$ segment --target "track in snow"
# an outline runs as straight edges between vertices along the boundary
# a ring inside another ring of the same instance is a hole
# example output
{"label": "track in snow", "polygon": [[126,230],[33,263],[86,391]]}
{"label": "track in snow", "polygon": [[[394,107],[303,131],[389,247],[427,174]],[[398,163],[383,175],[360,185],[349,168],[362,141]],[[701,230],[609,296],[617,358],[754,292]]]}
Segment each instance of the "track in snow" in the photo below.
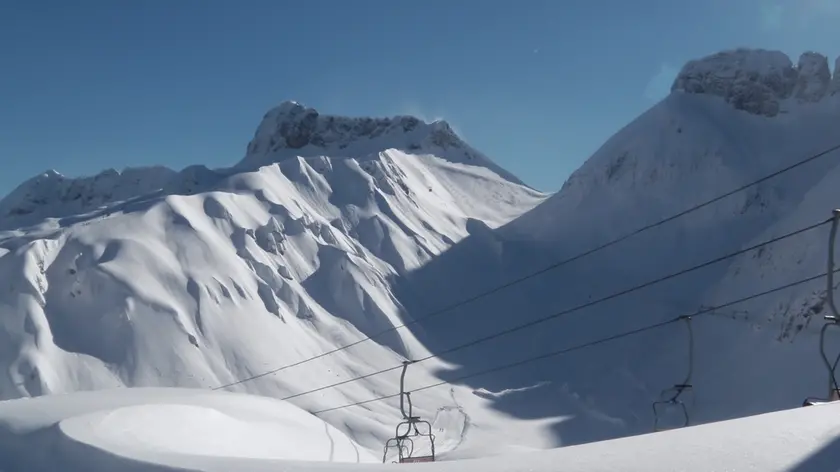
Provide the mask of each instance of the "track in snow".
{"label": "track in snow", "polygon": [[464,441],[470,425],[470,417],[458,403],[454,396],[454,390],[450,388],[450,393],[455,406],[443,406],[438,409],[432,422],[432,431],[435,435],[435,440],[436,454],[438,457],[454,451],[460,447]]}

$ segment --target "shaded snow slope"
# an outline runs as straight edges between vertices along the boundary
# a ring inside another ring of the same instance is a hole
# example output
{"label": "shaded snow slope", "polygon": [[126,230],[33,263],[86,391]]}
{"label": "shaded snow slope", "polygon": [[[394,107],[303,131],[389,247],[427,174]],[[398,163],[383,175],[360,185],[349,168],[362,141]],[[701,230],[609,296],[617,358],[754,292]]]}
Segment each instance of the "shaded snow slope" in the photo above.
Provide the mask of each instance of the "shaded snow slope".
{"label": "shaded snow slope", "polygon": [[[261,166],[213,170],[196,165],[175,173],[163,171],[146,181],[138,196],[122,186],[130,171],[113,176],[114,192],[98,206],[73,206],[61,184],[50,197],[46,184],[26,184],[2,203],[12,209],[31,204],[31,212],[2,219],[0,238],[0,399],[129,386],[168,386],[214,389],[345,345],[412,320],[391,290],[392,280],[418,268],[465,236],[473,220],[496,228],[544,200],[547,196],[514,182],[483,166],[439,158],[431,146],[418,155],[392,148],[359,156],[292,156]],[[417,411],[437,425],[441,458],[457,449],[463,454],[476,440],[498,453],[515,447],[549,447],[553,442],[540,436],[545,422],[518,421],[486,410],[487,402],[463,388],[451,392],[444,388],[415,396]],[[316,361],[229,388],[280,398],[400,364],[404,357],[420,357],[429,353],[409,330],[400,330]],[[324,418],[377,457],[400,417],[394,400],[328,414]],[[293,399],[303,409],[318,410],[395,392],[399,371]],[[424,366],[412,370],[409,380],[417,386],[440,381]],[[481,419],[466,439],[468,418]],[[76,188],[80,185],[55,176],[46,178]],[[92,195],[104,192],[96,184],[83,188]],[[463,413],[459,404],[472,405],[473,412]],[[25,195],[49,195],[33,200]]]}
{"label": "shaded snow slope", "polygon": [[[496,231],[473,224],[470,237],[397,283],[400,298],[413,316],[437,310],[590,249],[738,187],[837,144],[840,103],[836,96],[789,107],[789,113],[768,117],[740,110],[715,94],[674,93],[614,135],[547,201]],[[833,208],[840,206],[838,153],[833,154],[611,247],[451,311],[424,324],[420,339],[437,352],[581,305],[828,218]],[[695,319],[694,401],[689,406],[691,422],[705,422],[800,405],[805,396],[825,396],[825,374],[817,349],[820,320],[807,321],[821,307],[825,281],[816,281]],[[525,402],[500,398],[493,403],[502,411],[521,418],[569,417],[554,428],[564,445],[650,431],[653,424],[651,405],[660,391],[682,381],[687,371],[687,332],[684,324],[672,324],[658,330],[465,381],[472,386],[497,390],[548,382],[549,387]],[[824,272],[828,226],[597,305],[443,356],[459,368],[440,374],[449,379],[652,324]],[[663,421],[676,425],[680,416],[672,411]]]}
{"label": "shaded snow slope", "polygon": [[[140,472],[167,471],[286,470],[291,472],[387,470],[400,470],[407,465],[355,464],[373,460],[345,436],[328,425],[282,402],[241,395],[223,395],[179,390],[141,389],[130,391],[111,391],[0,402],[0,468],[6,472],[60,470],[74,471],[127,470]],[[499,472],[526,470],[537,472],[565,469],[586,472],[626,471],[630,472],[703,471],[830,472],[840,470],[840,434],[835,421],[839,405],[821,405],[678,430],[552,450],[462,461],[410,465],[423,470],[442,472],[469,469]]]}

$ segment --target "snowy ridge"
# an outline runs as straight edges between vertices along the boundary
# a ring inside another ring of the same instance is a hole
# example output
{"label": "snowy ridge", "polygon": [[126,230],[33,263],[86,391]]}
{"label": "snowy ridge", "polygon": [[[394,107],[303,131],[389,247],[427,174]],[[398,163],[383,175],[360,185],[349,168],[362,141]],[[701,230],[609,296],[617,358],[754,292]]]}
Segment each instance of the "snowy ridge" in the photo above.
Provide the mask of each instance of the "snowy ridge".
{"label": "snowy ridge", "polygon": [[84,214],[98,209],[109,204],[153,192],[160,189],[175,176],[176,172],[164,167],[152,167],[150,168],[129,168],[119,172],[113,169],[106,170],[94,176],[79,178],[68,178],[52,170],[36,176],[20,185],[8,195],[0,200],[0,229],[12,229],[40,222],[45,218]]}
{"label": "snowy ridge", "polygon": [[515,184],[524,185],[519,179],[461,140],[445,121],[426,123],[412,116],[400,116],[391,118],[349,117],[326,115],[293,101],[287,101],[269,111],[263,118],[242,160],[230,168],[210,169],[202,165],[193,165],[178,172],[161,166],[146,168],[127,168],[121,172],[111,169],[90,177],[68,178],[53,170],[43,173],[23,183],[0,201],[0,230],[9,230],[37,224],[48,218],[59,218],[104,211],[109,206],[161,192],[165,194],[191,194],[202,191],[239,172],[255,171],[263,166],[291,159],[336,159],[347,158],[363,161],[375,160],[384,153],[433,157],[469,167],[483,167]]}

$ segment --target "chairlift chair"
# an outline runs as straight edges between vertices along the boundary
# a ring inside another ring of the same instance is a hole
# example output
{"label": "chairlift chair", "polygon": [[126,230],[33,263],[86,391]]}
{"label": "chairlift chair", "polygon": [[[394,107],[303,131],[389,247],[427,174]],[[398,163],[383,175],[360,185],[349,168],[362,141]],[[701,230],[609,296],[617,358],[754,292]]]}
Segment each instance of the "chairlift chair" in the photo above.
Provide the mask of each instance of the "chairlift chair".
{"label": "chairlift chair", "polygon": [[834,253],[837,230],[840,219],[840,208],[832,211],[832,223],[829,236],[827,272],[827,284],[826,301],[832,314],[824,316],[825,323],[820,331],[820,351],[821,357],[828,373],[828,397],[824,399],[813,397],[809,397],[804,400],[802,406],[811,406],[840,400],[840,386],[837,379],[836,372],[837,367],[840,362],[840,353],[835,359],[833,363],[829,360],[825,347],[826,332],[830,326],[840,327],[840,314],[837,309],[834,298]]}
{"label": "chairlift chair", "polygon": [[824,317],[826,322],[823,326],[820,333],[820,353],[829,375],[828,382],[828,396],[824,399],[813,397],[809,397],[804,400],[802,406],[812,406],[836,401],[840,400],[840,388],[836,376],[836,371],[837,367],[840,362],[840,356],[839,354],[833,363],[830,362],[825,350],[825,340],[827,329],[831,326],[840,327],[840,318],[832,315],[828,315]]}
{"label": "chairlift chair", "polygon": [[412,456],[414,448],[413,440],[408,437],[400,437],[398,434],[394,437],[387,440],[385,447],[385,453],[383,457],[383,464],[387,457],[387,453],[389,449],[395,448],[397,449],[399,458]]}
{"label": "chairlift chair", "polygon": [[[404,420],[395,427],[395,435],[386,442],[383,457],[383,463],[386,462],[389,449],[397,448],[397,463],[435,462],[435,437],[432,431],[431,423],[413,415],[413,407],[410,392],[405,392],[404,381],[407,368],[411,361],[404,361],[400,381],[400,409]],[[423,437],[428,439],[430,446],[430,454],[414,456],[414,438]],[[405,410],[405,402],[408,402],[408,414]]]}
{"label": "chairlift chair", "polygon": [[693,387],[691,383],[693,368],[693,353],[694,349],[693,332],[691,322],[691,317],[687,316],[683,318],[686,322],[689,336],[688,351],[688,371],[684,382],[676,384],[672,387],[664,390],[660,393],[660,399],[652,404],[654,419],[654,431],[660,431],[665,428],[660,428],[660,418],[664,413],[665,409],[670,406],[677,406],[682,413],[683,419],[683,424],[679,427],[684,427],[689,425],[690,421],[688,410],[685,404],[680,398],[686,391],[692,391]]}

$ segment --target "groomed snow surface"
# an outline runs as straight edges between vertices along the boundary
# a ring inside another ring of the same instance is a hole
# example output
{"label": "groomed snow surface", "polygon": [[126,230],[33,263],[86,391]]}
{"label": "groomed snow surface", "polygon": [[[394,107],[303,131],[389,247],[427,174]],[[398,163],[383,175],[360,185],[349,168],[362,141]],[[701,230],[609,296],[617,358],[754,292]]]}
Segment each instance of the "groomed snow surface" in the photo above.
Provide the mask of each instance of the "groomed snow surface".
{"label": "groomed snow surface", "polygon": [[139,388],[76,393],[0,403],[0,463],[6,470],[71,470],[75,471],[136,470],[137,464],[154,463],[204,470],[211,466],[217,470],[223,470],[220,464],[230,464],[229,460],[251,459],[255,462],[287,460],[350,462],[375,462],[379,460],[334,428],[288,403],[264,397],[185,389]]}
{"label": "groomed snow surface", "polygon": [[[493,472],[555,472],[559,470],[582,472],[707,472],[712,471],[831,472],[840,470],[840,404],[828,404],[693,427],[541,452],[430,464],[374,465],[378,461],[342,433],[287,403],[243,394],[212,393],[183,389],[143,389],[87,392],[0,403],[0,463],[5,471],[65,471],[69,472],[132,471],[154,472],[159,471],[349,471],[407,467],[439,472],[470,470]],[[323,462],[367,463],[363,467]]]}

